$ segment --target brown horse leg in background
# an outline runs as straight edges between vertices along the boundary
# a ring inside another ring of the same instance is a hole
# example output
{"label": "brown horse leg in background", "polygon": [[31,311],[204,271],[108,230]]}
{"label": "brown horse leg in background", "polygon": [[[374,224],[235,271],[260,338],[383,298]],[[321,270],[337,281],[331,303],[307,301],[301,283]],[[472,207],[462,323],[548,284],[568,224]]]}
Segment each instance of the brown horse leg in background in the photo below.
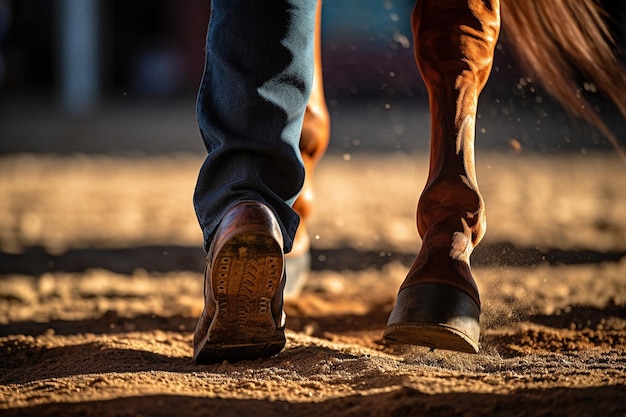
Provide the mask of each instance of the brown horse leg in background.
{"label": "brown horse leg in background", "polygon": [[301,193],[293,205],[294,210],[300,215],[300,224],[297,230],[292,251],[286,255],[287,281],[284,298],[289,299],[298,295],[305,281],[310,262],[309,256],[310,242],[307,226],[314,204],[313,175],[316,164],[324,154],[328,146],[330,134],[330,122],[324,94],[322,76],[321,37],[321,13],[322,1],[318,0],[315,33],[315,46],[314,77],[312,90],[305,113],[299,146],[304,164],[306,176]]}
{"label": "brown horse leg in background", "polygon": [[384,337],[391,342],[414,344],[473,353],[478,352],[480,301],[478,290],[470,269],[470,255],[484,235],[486,224],[484,204],[477,185],[474,164],[474,143],[477,100],[489,76],[500,26],[499,0],[418,0],[412,18],[417,63],[428,90],[432,127],[429,176],[418,205],[417,224],[422,240],[422,247],[399,291],[397,302],[390,316]]}

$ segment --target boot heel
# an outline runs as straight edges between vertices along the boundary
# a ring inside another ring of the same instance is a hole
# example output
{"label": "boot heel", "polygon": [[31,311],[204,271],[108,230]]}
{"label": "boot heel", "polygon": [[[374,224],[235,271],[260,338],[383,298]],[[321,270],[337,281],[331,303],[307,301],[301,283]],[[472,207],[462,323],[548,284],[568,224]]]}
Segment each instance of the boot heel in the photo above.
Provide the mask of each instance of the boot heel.
{"label": "boot heel", "polygon": [[392,343],[419,345],[437,349],[445,349],[468,353],[478,353],[480,328],[479,323],[480,308],[471,297],[454,287],[448,285],[436,283],[415,285],[405,288],[398,295],[396,304],[389,318],[383,338]]}

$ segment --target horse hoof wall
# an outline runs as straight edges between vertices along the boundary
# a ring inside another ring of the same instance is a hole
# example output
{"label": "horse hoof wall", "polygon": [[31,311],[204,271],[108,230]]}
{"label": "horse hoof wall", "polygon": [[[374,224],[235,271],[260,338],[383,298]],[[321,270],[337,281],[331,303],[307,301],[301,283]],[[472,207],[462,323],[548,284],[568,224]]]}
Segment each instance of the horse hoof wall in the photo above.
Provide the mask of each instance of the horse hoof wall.
{"label": "horse hoof wall", "polygon": [[470,296],[455,288],[444,284],[433,283],[415,285],[404,289],[398,295],[397,303],[391,314],[383,338],[390,343],[427,346],[433,349],[442,349],[475,354],[479,352],[479,341],[480,329],[479,322],[480,308]]}

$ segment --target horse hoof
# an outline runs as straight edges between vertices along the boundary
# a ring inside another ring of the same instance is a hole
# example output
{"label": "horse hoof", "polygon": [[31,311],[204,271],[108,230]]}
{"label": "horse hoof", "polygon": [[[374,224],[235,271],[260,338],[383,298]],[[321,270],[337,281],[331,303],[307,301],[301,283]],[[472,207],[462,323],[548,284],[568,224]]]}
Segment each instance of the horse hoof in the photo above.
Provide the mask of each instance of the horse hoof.
{"label": "horse hoof", "polygon": [[289,254],[285,256],[285,261],[286,283],[284,293],[284,297],[285,301],[292,301],[297,299],[306,283],[310,272],[311,258],[310,252],[308,251],[299,255],[295,255]]}
{"label": "horse hoof", "polygon": [[384,337],[390,343],[418,345],[429,347],[433,349],[443,349],[469,353],[478,353],[480,328],[479,323],[480,308],[471,297],[454,287],[448,285],[436,283],[416,285],[403,289],[398,295],[396,304],[389,318]]}

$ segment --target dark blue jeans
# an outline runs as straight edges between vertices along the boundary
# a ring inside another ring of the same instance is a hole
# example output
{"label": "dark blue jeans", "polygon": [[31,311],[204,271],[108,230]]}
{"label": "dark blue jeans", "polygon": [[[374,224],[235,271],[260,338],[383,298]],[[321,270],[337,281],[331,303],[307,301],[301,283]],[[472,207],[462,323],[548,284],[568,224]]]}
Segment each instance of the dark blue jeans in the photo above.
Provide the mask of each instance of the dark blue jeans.
{"label": "dark blue jeans", "polygon": [[206,63],[197,101],[197,116],[202,138],[209,153],[200,171],[194,195],[194,206],[203,233],[206,249],[226,211],[238,202],[252,200],[264,203],[273,210],[282,229],[286,253],[291,248],[300,217],[290,208],[301,189],[304,179],[304,169],[299,150],[300,131],[313,80],[313,49],[316,0],[213,0],[207,40]]}

